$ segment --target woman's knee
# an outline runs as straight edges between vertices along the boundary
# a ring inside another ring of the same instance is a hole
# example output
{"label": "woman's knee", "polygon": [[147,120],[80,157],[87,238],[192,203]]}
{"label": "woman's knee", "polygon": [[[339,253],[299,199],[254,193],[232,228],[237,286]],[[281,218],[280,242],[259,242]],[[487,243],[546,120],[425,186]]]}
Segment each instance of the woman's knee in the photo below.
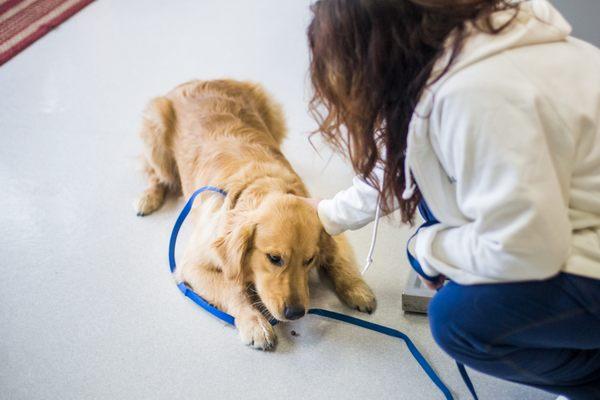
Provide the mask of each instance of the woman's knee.
{"label": "woman's knee", "polygon": [[451,355],[461,345],[454,326],[450,326],[455,322],[453,312],[455,305],[447,300],[446,292],[447,288],[445,288],[434,296],[429,305],[428,312],[431,332],[434,339],[439,346],[445,351]]}
{"label": "woman's knee", "polygon": [[479,327],[484,321],[477,321],[469,296],[461,291],[465,288],[451,282],[433,297],[428,309],[431,332],[437,344],[452,357],[460,361],[465,361],[471,357],[481,355],[483,344],[479,337]]}

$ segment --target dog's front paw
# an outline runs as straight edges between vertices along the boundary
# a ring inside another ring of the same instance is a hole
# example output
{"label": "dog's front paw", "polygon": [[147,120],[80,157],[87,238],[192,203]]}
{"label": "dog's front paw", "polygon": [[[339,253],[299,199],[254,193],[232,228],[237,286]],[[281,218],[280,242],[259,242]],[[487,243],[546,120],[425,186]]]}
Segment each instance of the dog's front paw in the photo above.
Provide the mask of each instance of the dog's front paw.
{"label": "dog's front paw", "polygon": [[235,323],[243,343],[251,347],[262,350],[270,350],[275,347],[277,339],[275,332],[271,324],[261,315],[253,313],[247,316],[240,316],[236,318]]}
{"label": "dog's front paw", "polygon": [[155,191],[147,190],[135,201],[133,205],[138,217],[139,216],[145,216],[150,214],[157,210],[162,205],[163,201],[163,197],[161,193],[156,193]]}
{"label": "dog's front paw", "polygon": [[343,302],[350,307],[370,314],[376,309],[376,299],[372,291],[366,283],[362,280],[355,284],[339,290],[338,295]]}

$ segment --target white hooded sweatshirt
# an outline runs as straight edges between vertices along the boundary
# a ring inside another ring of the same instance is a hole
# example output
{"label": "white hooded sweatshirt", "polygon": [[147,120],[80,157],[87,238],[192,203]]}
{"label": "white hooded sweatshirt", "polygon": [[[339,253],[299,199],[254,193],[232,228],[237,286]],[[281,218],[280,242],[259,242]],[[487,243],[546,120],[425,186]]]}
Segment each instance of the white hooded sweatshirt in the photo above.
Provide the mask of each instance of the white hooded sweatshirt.
{"label": "white hooded sweatshirt", "polygon": [[[569,36],[572,28],[546,0],[533,0],[522,4],[518,18],[502,34],[494,35],[474,31],[448,73],[425,92],[410,123],[406,163],[431,211],[441,223],[421,230],[416,237],[415,254],[426,274],[432,276],[442,274],[460,284],[470,284],[547,279],[562,271],[600,280],[600,49]],[[374,219],[377,206],[377,191],[357,176],[350,188],[319,204],[318,213],[327,232],[334,235],[349,229],[358,229]],[[501,11],[494,14],[495,23],[506,21],[513,11]],[[411,197],[414,189],[409,181],[404,197]]]}

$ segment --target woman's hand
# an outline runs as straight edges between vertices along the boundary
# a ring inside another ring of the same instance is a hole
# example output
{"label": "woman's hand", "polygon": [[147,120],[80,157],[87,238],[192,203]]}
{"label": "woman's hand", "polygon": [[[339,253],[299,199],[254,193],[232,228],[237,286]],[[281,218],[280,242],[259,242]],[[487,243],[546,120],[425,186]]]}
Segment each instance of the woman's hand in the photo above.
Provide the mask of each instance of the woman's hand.
{"label": "woman's hand", "polygon": [[447,279],[444,275],[440,275],[438,276],[437,276],[435,281],[430,281],[420,276],[419,276],[424,285],[428,288],[432,290],[437,290],[442,287]]}

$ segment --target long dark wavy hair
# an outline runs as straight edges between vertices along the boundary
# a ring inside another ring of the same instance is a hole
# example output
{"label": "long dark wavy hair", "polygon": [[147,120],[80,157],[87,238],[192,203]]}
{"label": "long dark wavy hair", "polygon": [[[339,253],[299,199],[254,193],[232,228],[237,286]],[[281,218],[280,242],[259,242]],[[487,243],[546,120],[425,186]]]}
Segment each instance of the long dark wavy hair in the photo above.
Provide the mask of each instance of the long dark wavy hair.
{"label": "long dark wavy hair", "polygon": [[[315,132],[323,135],[327,142],[349,157],[354,169],[374,186],[379,187],[384,211],[390,211],[397,200],[400,207],[402,222],[412,223],[421,194],[417,191],[411,199],[403,200],[401,196],[406,184],[404,164],[409,124],[420,97],[427,85],[435,82],[446,73],[461,50],[469,31],[468,24],[492,34],[498,33],[507,27],[512,20],[501,26],[493,26],[491,15],[495,11],[512,8],[518,13],[518,5],[505,0],[320,0],[311,6],[313,18],[307,31],[311,58],[310,75],[314,91],[309,108],[319,126]],[[450,51],[449,62],[437,76],[431,77],[434,66],[446,51]],[[373,170],[379,162],[385,167],[382,185],[377,185]]]}

